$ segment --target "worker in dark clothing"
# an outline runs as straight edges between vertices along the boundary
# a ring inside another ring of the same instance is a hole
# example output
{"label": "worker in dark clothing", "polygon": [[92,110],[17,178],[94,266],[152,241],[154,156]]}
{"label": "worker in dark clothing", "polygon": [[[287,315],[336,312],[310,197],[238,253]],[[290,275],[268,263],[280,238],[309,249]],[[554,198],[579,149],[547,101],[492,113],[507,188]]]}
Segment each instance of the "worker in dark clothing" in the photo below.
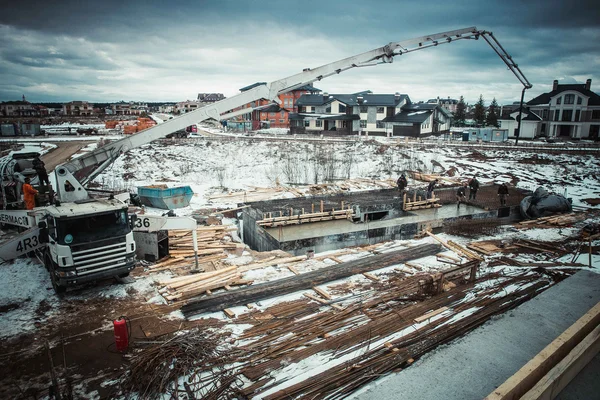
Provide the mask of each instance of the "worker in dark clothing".
{"label": "worker in dark clothing", "polygon": [[466,203],[466,191],[467,185],[468,184],[464,183],[463,186],[459,187],[456,193],[457,201],[457,208],[460,207],[461,202],[462,203]]}
{"label": "worker in dark clothing", "polygon": [[503,183],[499,186],[498,191],[498,195],[500,200],[500,204],[501,206],[505,206],[506,204],[506,199],[509,195],[508,187],[506,183]]}
{"label": "worker in dark clothing", "polygon": [[404,174],[403,174],[398,178],[397,182],[398,190],[402,193],[406,188],[408,183],[406,178]]}
{"label": "worker in dark clothing", "polygon": [[432,181],[428,184],[426,196],[427,199],[431,199],[433,197],[433,193],[435,188],[435,186],[438,182],[438,180],[436,179]]}
{"label": "worker in dark clothing", "polygon": [[36,172],[39,178],[39,184],[42,185],[50,185],[50,184],[47,172],[45,168],[45,163],[38,157],[40,156],[36,156],[32,162],[32,165]]}
{"label": "worker in dark clothing", "polygon": [[470,180],[469,185],[469,190],[470,188],[469,195],[469,200],[474,200],[476,199],[476,195],[480,185],[478,181],[475,176]]}

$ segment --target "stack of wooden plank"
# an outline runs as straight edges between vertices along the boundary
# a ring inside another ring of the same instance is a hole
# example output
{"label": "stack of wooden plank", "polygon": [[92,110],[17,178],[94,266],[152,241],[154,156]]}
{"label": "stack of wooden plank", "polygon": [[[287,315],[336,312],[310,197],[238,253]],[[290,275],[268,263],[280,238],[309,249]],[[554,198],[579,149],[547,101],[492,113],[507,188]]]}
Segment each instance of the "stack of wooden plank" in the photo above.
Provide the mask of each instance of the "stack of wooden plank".
{"label": "stack of wooden plank", "polygon": [[178,277],[165,281],[159,283],[164,286],[158,291],[169,301],[189,299],[204,293],[211,294],[212,290],[223,288],[230,290],[232,285],[242,285],[251,283],[251,281],[243,280],[236,266],[233,266],[214,271],[185,276]]}
{"label": "stack of wooden plank", "polygon": [[563,214],[544,217],[532,220],[528,220],[520,222],[519,225],[524,226],[541,225],[564,226],[573,224],[582,220],[585,218],[585,214],[567,213],[568,214]]}
{"label": "stack of wooden plank", "polygon": [[[215,263],[222,259],[227,258],[227,251],[241,252],[245,246],[243,243],[236,243],[231,241],[230,232],[235,231],[235,227],[219,225],[217,226],[197,227],[197,233],[198,255],[199,267],[204,270],[215,270]],[[169,231],[169,257],[162,259],[161,262],[149,267],[150,272],[156,272],[168,269],[172,270],[183,267],[195,265],[195,258],[192,231],[178,230]]]}
{"label": "stack of wooden plank", "polygon": [[423,199],[419,196],[417,198],[417,191],[414,191],[412,200],[408,198],[406,192],[403,197],[403,211],[410,211],[429,208],[437,208],[442,206],[439,203],[439,198],[432,197],[431,199]]}
{"label": "stack of wooden plank", "polygon": [[294,215],[267,218],[257,221],[257,225],[267,227],[273,227],[291,225],[324,221],[342,219],[348,219],[350,220],[355,216],[351,208],[347,208],[348,209],[326,211],[314,213],[302,213]]}

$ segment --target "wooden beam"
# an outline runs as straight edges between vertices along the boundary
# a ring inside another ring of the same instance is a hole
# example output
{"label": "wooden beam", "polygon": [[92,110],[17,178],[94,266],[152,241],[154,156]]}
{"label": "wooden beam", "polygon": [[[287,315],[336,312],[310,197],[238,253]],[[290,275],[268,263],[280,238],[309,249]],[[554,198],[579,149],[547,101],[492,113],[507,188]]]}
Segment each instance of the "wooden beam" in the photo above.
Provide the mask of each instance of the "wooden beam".
{"label": "wooden beam", "polygon": [[312,288],[313,290],[324,298],[328,300],[331,300],[332,298],[330,294],[325,290],[316,286]]}
{"label": "wooden beam", "polygon": [[553,400],[583,368],[597,355],[600,350],[600,326],[598,326],[561,361],[547,374],[529,391],[520,400]]}
{"label": "wooden beam", "polygon": [[419,323],[439,314],[440,314],[449,309],[448,307],[442,307],[440,308],[435,310],[414,319],[414,323]]}
{"label": "wooden beam", "polygon": [[539,353],[517,372],[486,397],[486,400],[514,400],[519,399],[527,392],[551,370],[556,365],[569,354],[569,352],[600,324],[600,303],[598,303]]}

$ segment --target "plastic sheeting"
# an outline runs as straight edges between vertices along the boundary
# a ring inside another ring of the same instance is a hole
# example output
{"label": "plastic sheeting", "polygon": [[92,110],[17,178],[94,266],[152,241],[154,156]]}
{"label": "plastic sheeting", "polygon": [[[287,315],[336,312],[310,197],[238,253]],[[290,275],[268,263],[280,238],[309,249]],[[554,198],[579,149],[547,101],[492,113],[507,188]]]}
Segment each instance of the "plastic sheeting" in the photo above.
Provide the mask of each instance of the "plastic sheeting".
{"label": "plastic sheeting", "polygon": [[527,196],[521,201],[520,208],[520,212],[524,218],[531,219],[552,215],[558,213],[568,212],[572,211],[571,200],[561,195],[553,193],[550,193],[542,187],[538,187],[535,191],[532,196]]}

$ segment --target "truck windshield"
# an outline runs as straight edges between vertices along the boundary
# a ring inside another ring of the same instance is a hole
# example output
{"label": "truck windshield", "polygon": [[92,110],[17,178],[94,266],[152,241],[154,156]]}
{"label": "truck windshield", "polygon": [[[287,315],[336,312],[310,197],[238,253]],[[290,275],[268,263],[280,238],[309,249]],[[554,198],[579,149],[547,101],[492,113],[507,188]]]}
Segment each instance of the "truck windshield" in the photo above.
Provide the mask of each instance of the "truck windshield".
{"label": "truck windshield", "polygon": [[100,240],[127,234],[130,230],[128,222],[127,214],[125,210],[119,210],[108,213],[99,214],[78,218],[56,219],[59,237],[58,240],[60,244],[78,244],[83,242]]}

